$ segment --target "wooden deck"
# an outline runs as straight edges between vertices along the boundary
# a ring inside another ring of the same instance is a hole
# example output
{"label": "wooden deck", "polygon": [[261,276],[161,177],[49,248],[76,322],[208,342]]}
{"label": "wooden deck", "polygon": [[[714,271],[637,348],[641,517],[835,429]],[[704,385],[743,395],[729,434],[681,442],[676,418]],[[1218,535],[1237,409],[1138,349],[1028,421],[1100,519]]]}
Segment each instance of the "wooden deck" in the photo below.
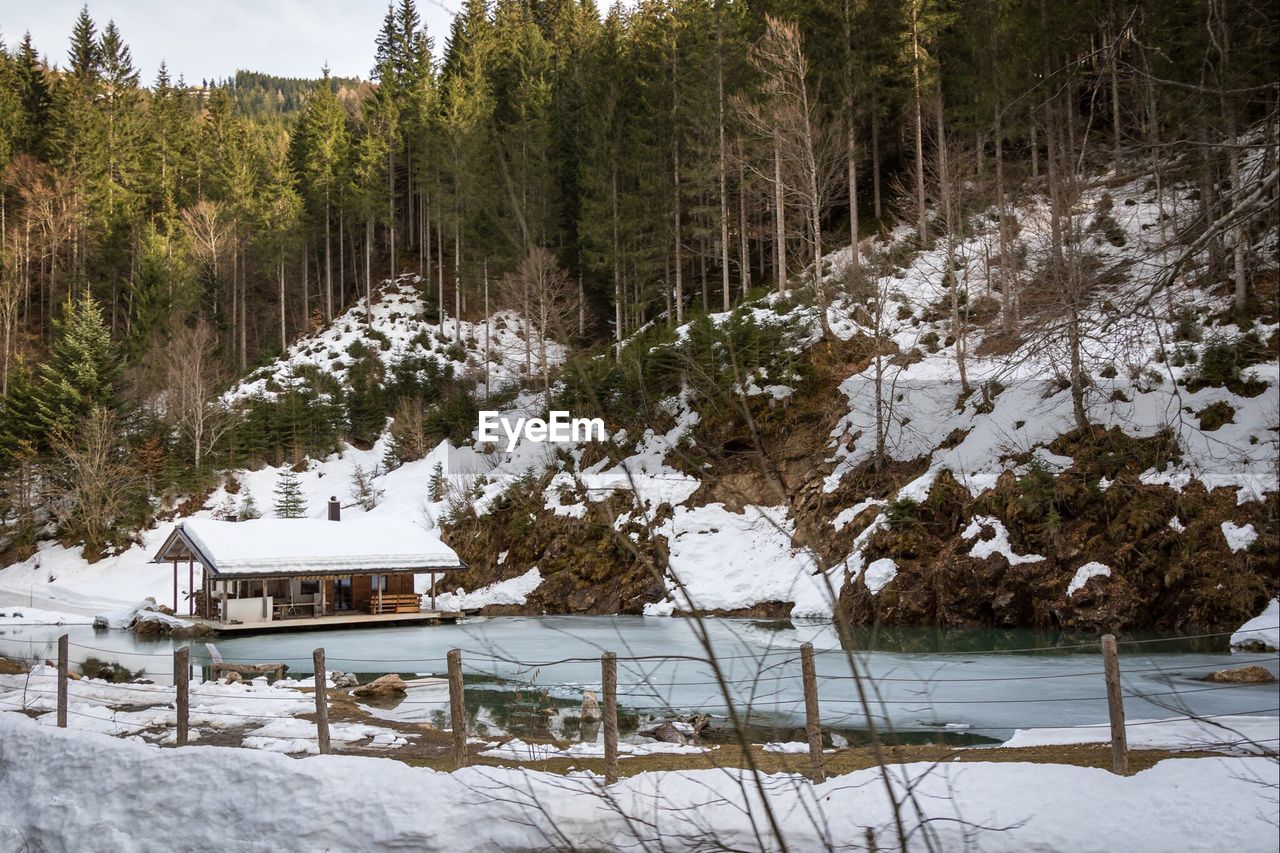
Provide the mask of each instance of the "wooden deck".
{"label": "wooden deck", "polygon": [[409,625],[448,624],[456,623],[463,615],[458,612],[434,611],[420,611],[412,613],[389,613],[377,615],[358,613],[319,617],[280,619],[267,622],[235,623],[223,623],[216,620],[198,618],[191,620],[220,634],[246,634],[292,632],[297,631],[397,627]]}

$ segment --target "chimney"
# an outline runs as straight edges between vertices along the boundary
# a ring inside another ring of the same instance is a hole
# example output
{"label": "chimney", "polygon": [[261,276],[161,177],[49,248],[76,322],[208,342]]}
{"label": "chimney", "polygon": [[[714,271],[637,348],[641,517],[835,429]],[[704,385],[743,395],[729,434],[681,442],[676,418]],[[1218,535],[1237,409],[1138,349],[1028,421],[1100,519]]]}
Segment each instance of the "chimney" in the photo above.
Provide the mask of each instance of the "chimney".
{"label": "chimney", "polygon": [[333,521],[341,521],[341,507],[339,502],[335,496],[331,496],[328,503],[328,520]]}

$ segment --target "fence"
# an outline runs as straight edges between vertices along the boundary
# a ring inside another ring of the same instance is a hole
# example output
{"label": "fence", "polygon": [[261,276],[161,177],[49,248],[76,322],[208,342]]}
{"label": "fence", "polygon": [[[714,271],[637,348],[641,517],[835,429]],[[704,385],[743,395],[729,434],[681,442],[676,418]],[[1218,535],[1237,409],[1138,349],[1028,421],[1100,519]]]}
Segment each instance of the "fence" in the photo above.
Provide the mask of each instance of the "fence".
{"label": "fence", "polygon": [[[1062,673],[1006,678],[962,678],[936,679],[943,682],[978,682],[1102,676],[1108,711],[1113,772],[1122,776],[1129,773],[1124,701],[1117,639],[1109,634],[1100,639],[1104,667],[1101,672]],[[817,649],[805,642],[799,652],[810,778],[819,783],[825,779],[820,700],[815,662],[815,654],[848,654],[842,649]],[[605,774],[607,784],[618,779],[618,695],[617,675],[618,655],[608,650],[599,657],[602,691],[601,703]],[[454,648],[446,656],[454,767],[465,767],[469,761],[462,655],[464,650]],[[191,666],[189,648],[184,646],[173,652],[174,704],[176,717],[175,746],[187,745],[189,739]],[[316,740],[319,753],[331,753],[325,651],[322,647],[313,652]],[[66,728],[68,712],[89,715],[69,710],[67,683],[69,678],[69,636],[64,634],[58,640],[56,725]],[[492,660],[536,668],[593,661],[597,658],[565,658],[549,661],[527,662],[491,654],[475,653]],[[620,658],[631,662],[689,660],[707,663],[712,659],[685,655],[642,655]],[[826,703],[855,703],[870,723],[870,702],[861,691],[858,700],[827,698]],[[1000,651],[995,653],[1052,651],[1064,646]],[[855,673],[844,676],[823,676],[824,680],[868,679]],[[1047,700],[1034,698],[999,700],[1005,702],[1063,701],[1056,697]],[[422,661],[385,660],[380,663],[411,663],[421,665]],[[756,655],[737,656],[717,656],[717,662]],[[214,711],[212,716],[254,716]],[[762,680],[783,680],[795,676],[764,676]],[[1280,708],[1239,712],[1244,713],[1271,713]],[[874,681],[921,681],[888,677]],[[1099,644],[1080,644],[1066,648],[1088,648]],[[1232,689],[1229,685],[1196,690]],[[1153,643],[1161,640],[1142,640],[1129,643]],[[1091,702],[1105,698],[1089,696]],[[1171,691],[1174,696],[1189,691]]]}

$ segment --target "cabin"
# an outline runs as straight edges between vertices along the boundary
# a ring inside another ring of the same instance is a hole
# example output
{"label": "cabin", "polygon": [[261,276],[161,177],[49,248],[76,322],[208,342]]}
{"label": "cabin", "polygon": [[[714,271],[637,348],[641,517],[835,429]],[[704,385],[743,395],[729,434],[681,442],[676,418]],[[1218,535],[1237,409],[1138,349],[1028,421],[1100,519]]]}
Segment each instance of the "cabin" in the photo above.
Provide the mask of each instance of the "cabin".
{"label": "cabin", "polygon": [[[367,515],[343,521],[337,499],[330,499],[328,519],[258,519],[239,522],[199,518],[179,521],[151,561],[173,565],[173,612],[179,613],[179,586],[185,565],[187,614],[196,621],[220,632],[255,632],[455,621],[459,614],[435,611],[435,584],[438,576],[466,568],[455,552],[435,536],[407,519]],[[430,606],[424,610],[421,588],[425,591]],[[424,585],[416,579],[426,575]]]}

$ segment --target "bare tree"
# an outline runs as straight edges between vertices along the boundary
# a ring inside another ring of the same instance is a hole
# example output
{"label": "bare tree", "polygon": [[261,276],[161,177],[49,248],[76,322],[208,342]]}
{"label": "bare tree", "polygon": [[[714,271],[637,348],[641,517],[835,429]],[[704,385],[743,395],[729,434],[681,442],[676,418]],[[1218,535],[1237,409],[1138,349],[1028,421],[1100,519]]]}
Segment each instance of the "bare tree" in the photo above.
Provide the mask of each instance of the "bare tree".
{"label": "bare tree", "polygon": [[579,310],[579,293],[577,285],[558,264],[553,254],[547,249],[539,247],[531,250],[514,272],[504,276],[499,287],[502,307],[521,313],[528,326],[528,334],[536,334],[539,368],[542,377],[544,393],[550,394],[550,365],[548,357],[548,343],[557,338],[566,339],[576,323]]}
{"label": "bare tree", "polygon": [[162,354],[165,388],[165,417],[191,446],[194,468],[199,472],[203,459],[235,423],[233,412],[219,400],[218,392],[225,379],[223,367],[217,356],[217,339],[215,330],[201,317],[194,325],[181,324],[172,332]]}
{"label": "bare tree", "polygon": [[765,34],[750,52],[750,62],[763,77],[763,100],[743,101],[743,113],[748,123],[760,137],[770,139],[774,146],[774,173],[771,178],[804,212],[812,265],[812,284],[821,315],[821,325],[824,336],[829,333],[827,311],[830,301],[823,278],[821,220],[837,180],[840,162],[836,151],[838,134],[830,132],[809,82],[809,64],[805,55],[802,36],[797,25],[768,17]]}
{"label": "bare tree", "polygon": [[96,407],[84,421],[76,425],[74,432],[60,432],[53,437],[54,459],[44,483],[46,503],[60,528],[66,535],[83,541],[86,553],[97,555],[108,544],[111,532],[121,516],[142,489],[142,476],[120,441],[115,415],[107,409]]}
{"label": "bare tree", "polygon": [[220,269],[220,260],[230,241],[233,233],[232,225],[224,214],[223,206],[217,202],[202,200],[182,212],[182,220],[195,248],[197,255],[205,266],[211,281],[215,286],[213,292],[216,298]]}

